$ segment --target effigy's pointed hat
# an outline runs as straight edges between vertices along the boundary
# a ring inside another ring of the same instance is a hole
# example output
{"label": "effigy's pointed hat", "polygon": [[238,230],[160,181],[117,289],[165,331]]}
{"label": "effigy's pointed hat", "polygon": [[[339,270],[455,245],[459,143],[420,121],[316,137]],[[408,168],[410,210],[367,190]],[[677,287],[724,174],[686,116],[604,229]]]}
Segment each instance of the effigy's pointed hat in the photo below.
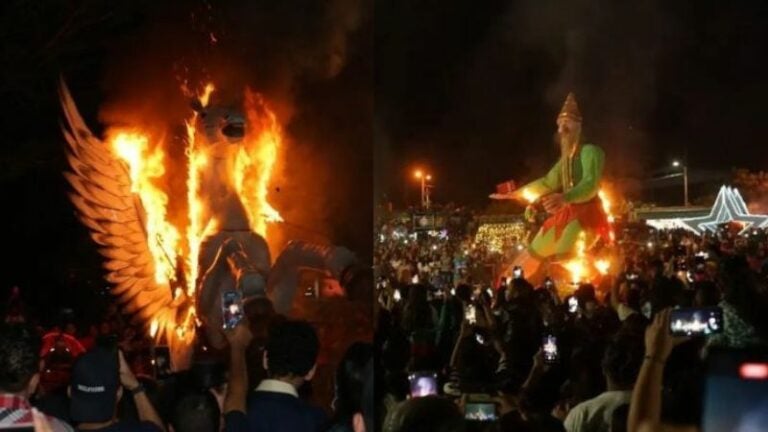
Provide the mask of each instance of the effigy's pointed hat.
{"label": "effigy's pointed hat", "polygon": [[558,119],[563,118],[568,118],[575,121],[580,122],[582,121],[582,117],[577,104],[576,99],[573,92],[569,92],[558,116]]}

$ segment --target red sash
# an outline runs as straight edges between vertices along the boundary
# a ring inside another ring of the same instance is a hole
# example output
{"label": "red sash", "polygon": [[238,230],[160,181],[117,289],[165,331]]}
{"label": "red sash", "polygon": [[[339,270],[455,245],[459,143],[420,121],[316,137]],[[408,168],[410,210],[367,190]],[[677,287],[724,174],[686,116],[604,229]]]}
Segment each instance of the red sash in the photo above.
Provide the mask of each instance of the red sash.
{"label": "red sash", "polygon": [[582,203],[576,203],[566,204],[557,212],[549,217],[544,223],[541,228],[543,233],[553,227],[555,228],[555,239],[558,240],[566,226],[573,220],[577,220],[583,229],[594,232],[606,241],[610,241],[610,226],[606,214],[603,209],[601,200],[596,197],[589,201]]}

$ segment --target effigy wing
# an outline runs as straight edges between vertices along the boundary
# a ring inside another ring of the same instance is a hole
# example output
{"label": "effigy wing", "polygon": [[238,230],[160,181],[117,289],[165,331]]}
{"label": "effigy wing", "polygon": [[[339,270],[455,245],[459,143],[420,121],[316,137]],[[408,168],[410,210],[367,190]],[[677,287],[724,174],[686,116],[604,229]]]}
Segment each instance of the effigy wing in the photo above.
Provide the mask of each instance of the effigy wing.
{"label": "effigy wing", "polygon": [[148,242],[140,199],[131,192],[131,183],[128,168],[105,143],[94,135],[85,124],[63,79],[60,83],[60,98],[65,118],[62,128],[68,145],[67,157],[70,168],[64,175],[72,187],[70,198],[83,224],[89,228],[92,238],[99,246],[99,252],[105,258],[103,266],[107,272],[106,280],[114,285],[112,291],[119,299],[124,311],[134,315],[134,321],[147,323],[160,310],[170,306],[172,298],[168,283],[158,283],[155,278],[155,268]]}

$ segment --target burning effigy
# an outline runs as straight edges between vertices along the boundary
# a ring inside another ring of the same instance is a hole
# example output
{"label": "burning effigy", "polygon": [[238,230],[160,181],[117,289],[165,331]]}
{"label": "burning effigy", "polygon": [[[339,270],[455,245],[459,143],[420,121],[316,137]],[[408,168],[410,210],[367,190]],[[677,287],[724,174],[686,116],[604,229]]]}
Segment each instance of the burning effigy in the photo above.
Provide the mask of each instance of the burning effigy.
{"label": "burning effigy", "polygon": [[[238,298],[269,298],[278,313],[290,312],[297,287],[298,273],[301,268],[321,269],[340,281],[356,257],[345,248],[290,242],[277,259],[273,268],[267,238],[268,224],[282,221],[280,214],[268,201],[268,192],[283,140],[283,132],[273,110],[262,95],[246,89],[242,105],[211,104],[215,87],[211,82],[193,95],[185,125],[184,158],[172,158],[158,138],[138,127],[126,126],[108,126],[101,140],[86,126],[63,79],[60,86],[60,97],[66,122],[62,128],[69,147],[67,155],[70,170],[64,174],[72,187],[71,199],[83,224],[87,226],[103,257],[107,281],[113,284],[112,292],[136,324],[144,325],[152,337],[170,348],[176,368],[183,368],[198,327],[221,329],[223,322],[222,292],[236,293]],[[171,190],[167,177],[171,167],[177,172],[185,172],[184,191]],[[171,216],[171,204],[184,214]],[[214,345],[224,345],[224,338],[209,340]]]}
{"label": "burning effigy", "polygon": [[601,238],[610,243],[612,236],[609,201],[600,188],[604,164],[604,152],[593,144],[580,143],[582,118],[574,95],[569,93],[557,118],[561,157],[545,176],[517,189],[513,187],[513,182],[507,182],[499,186],[496,194],[490,196],[495,199],[516,199],[528,204],[527,214],[535,213],[534,207],[540,203],[549,215],[525,250],[517,256],[510,268],[517,267],[523,270],[526,275],[533,276],[544,262],[560,262],[571,274],[571,282],[582,282],[589,266],[604,274],[610,264],[605,260],[587,260],[587,253]]}

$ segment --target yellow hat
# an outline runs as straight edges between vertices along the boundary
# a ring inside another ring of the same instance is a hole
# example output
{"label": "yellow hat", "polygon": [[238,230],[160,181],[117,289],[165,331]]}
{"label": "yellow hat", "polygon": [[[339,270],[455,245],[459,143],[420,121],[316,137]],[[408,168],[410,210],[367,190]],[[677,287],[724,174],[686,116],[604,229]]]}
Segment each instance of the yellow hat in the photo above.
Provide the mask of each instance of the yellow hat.
{"label": "yellow hat", "polygon": [[581,122],[582,118],[574,94],[570,91],[565,101],[558,116],[558,119],[563,118],[569,118],[574,121]]}

